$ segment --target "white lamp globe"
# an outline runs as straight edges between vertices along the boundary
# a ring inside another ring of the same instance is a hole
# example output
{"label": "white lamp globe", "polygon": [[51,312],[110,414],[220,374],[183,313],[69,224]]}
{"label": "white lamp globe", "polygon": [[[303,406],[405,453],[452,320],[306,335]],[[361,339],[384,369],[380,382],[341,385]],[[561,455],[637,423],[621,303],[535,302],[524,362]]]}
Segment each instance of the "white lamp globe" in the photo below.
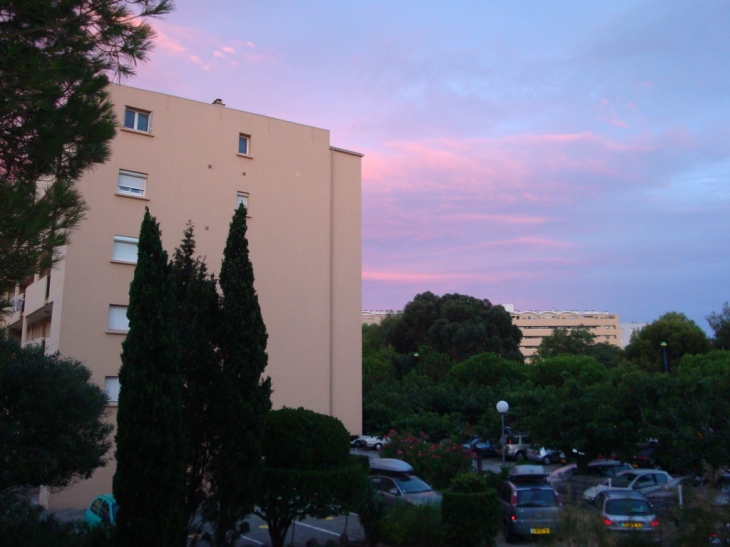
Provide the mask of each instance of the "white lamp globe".
{"label": "white lamp globe", "polygon": [[499,401],[496,406],[496,409],[501,413],[506,413],[509,409],[509,404],[505,401]]}

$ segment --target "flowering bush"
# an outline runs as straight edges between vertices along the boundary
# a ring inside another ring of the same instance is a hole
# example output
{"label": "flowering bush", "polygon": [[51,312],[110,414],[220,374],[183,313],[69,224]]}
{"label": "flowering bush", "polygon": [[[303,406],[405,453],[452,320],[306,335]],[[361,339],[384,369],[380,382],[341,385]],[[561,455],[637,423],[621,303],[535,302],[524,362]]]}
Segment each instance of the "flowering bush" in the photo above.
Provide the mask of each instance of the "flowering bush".
{"label": "flowering bush", "polygon": [[414,468],[414,472],[438,489],[442,489],[448,487],[453,477],[470,470],[472,465],[473,454],[462,446],[449,440],[437,445],[429,442],[429,436],[422,432],[418,435],[408,432],[400,434],[392,429],[387,436],[389,441],[384,447],[381,453],[382,457],[389,457],[404,460]]}

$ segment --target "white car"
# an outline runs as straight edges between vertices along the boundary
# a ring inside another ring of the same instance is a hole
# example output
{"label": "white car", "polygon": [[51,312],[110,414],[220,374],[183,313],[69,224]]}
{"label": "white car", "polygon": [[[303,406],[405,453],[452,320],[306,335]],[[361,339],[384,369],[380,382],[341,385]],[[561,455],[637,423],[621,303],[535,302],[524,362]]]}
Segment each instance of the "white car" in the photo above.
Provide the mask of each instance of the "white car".
{"label": "white car", "polygon": [[355,440],[350,444],[355,448],[368,448],[380,451],[384,445],[388,443],[389,439],[379,436],[362,435]]}
{"label": "white car", "polygon": [[648,469],[638,469],[620,472],[611,478],[607,479],[597,486],[589,488],[583,493],[583,499],[589,501],[593,501],[600,492],[608,490],[631,490],[640,492],[645,495],[677,482],[667,472],[658,470]]}
{"label": "white car", "polygon": [[526,458],[529,460],[540,464],[547,465],[560,460],[560,451],[534,445],[526,452]]}

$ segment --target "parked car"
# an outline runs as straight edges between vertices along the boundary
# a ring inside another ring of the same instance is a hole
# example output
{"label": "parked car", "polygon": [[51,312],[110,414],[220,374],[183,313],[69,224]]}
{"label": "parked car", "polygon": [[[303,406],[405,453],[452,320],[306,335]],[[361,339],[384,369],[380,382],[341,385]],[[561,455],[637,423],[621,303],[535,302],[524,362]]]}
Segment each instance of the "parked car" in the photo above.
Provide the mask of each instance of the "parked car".
{"label": "parked car", "polygon": [[665,471],[649,469],[638,469],[621,472],[597,485],[586,490],[583,495],[583,500],[593,501],[600,492],[607,490],[632,490],[647,494],[656,491],[669,484],[677,482]]}
{"label": "parked car", "polygon": [[350,443],[353,448],[370,448],[375,450],[380,451],[384,445],[388,443],[388,439],[381,436],[376,436],[362,435]]}
{"label": "parked car", "polygon": [[103,523],[110,525],[115,524],[116,516],[118,512],[118,505],[112,494],[104,494],[96,497],[91,503],[85,512],[85,522],[90,526],[94,527]]}
{"label": "parked car", "polygon": [[526,457],[527,451],[532,446],[532,441],[529,434],[512,434],[504,436],[500,441],[500,445],[496,452],[500,457],[504,449],[506,459],[517,459]]}
{"label": "parked car", "polygon": [[401,460],[389,458],[375,458],[370,461],[370,473],[369,480],[378,493],[378,495],[385,505],[392,507],[397,503],[406,503],[415,505],[430,504],[439,504],[441,500],[441,494],[435,491],[425,482],[413,474],[413,468],[408,463]]}
{"label": "parked car", "polygon": [[526,458],[531,461],[545,465],[549,465],[554,462],[560,460],[560,451],[555,450],[543,447],[536,444],[533,444],[527,451]]}
{"label": "parked car", "polygon": [[656,442],[650,442],[638,445],[637,453],[629,456],[629,462],[634,468],[649,469],[660,469],[660,465],[657,458],[657,453],[660,445]]}
{"label": "parked car", "polygon": [[500,506],[500,525],[507,543],[513,543],[518,536],[542,536],[553,535],[559,531],[561,513],[563,509],[558,493],[546,482],[547,475],[541,465],[519,465],[512,468],[508,479],[498,486],[498,495]]}
{"label": "parked car", "polygon": [[597,495],[594,501],[594,506],[601,515],[608,531],[612,533],[616,533],[631,537],[649,539],[660,542],[661,537],[659,531],[659,521],[651,505],[644,495],[639,492],[630,490],[604,490]]}
{"label": "parked car", "polygon": [[482,458],[487,457],[492,457],[497,456],[497,450],[498,444],[496,440],[485,439],[479,436],[474,436],[469,439],[467,439],[461,444],[465,448],[474,452],[477,456]]}

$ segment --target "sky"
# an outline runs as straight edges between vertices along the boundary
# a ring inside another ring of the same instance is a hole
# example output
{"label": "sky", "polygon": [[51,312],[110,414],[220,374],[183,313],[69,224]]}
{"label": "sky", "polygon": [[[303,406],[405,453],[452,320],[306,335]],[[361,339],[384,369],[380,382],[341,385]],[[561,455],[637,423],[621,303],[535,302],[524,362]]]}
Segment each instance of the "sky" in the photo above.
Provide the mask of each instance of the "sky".
{"label": "sky", "polygon": [[333,146],[362,152],[362,308],[371,310],[400,309],[421,292],[466,294],[524,310],[596,310],[619,314],[622,322],[649,322],[670,311],[682,312],[708,331],[705,317],[730,299],[730,4],[725,0],[477,0],[359,0],[177,0],[175,12],[152,23],[156,30],[155,47],[128,85],[207,102],[219,98],[233,108],[329,129]]}

